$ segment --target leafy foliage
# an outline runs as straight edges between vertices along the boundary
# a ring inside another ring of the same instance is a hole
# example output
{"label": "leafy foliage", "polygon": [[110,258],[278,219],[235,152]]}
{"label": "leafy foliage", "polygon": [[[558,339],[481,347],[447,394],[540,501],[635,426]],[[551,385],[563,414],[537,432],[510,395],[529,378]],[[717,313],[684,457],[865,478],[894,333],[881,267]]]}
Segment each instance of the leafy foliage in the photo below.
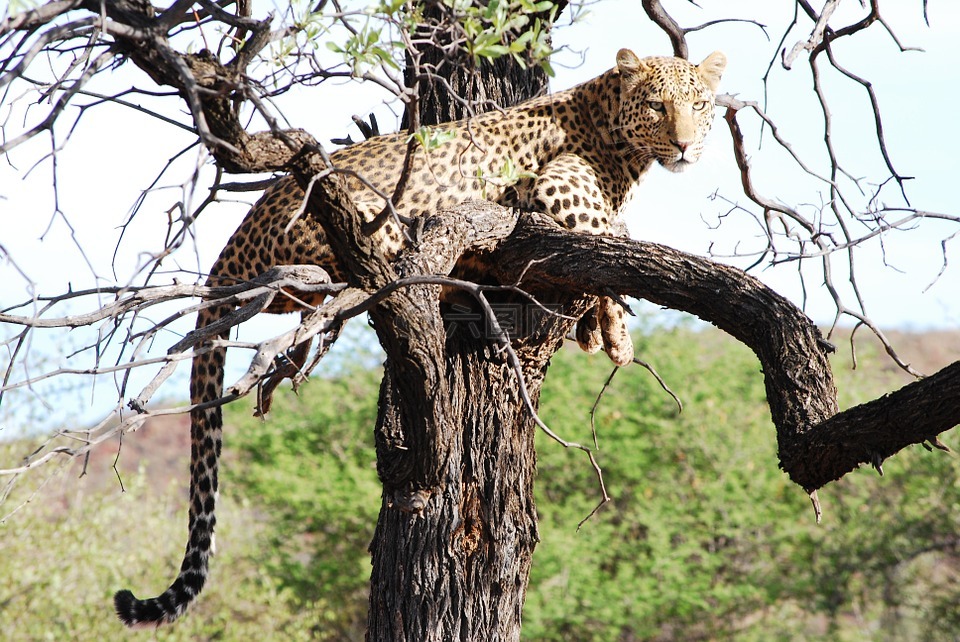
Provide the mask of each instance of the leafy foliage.
{"label": "leafy foliage", "polygon": [[[613,501],[577,531],[577,523],[593,509],[599,493],[593,473],[578,457],[545,438],[539,445],[538,501],[542,539],[535,556],[525,612],[524,638],[534,640],[693,639],[734,635],[741,639],[768,640],[771,630],[782,631],[782,639],[834,639],[946,637],[951,629],[926,615],[947,612],[955,591],[956,519],[950,509],[959,498],[956,460],[917,449],[891,460],[884,480],[863,470],[822,493],[827,514],[824,525],[816,526],[808,499],[774,466],[776,451],[758,363],[749,351],[718,333],[677,329],[637,337],[638,349],[682,395],[683,413],[648,373],[638,367],[619,372],[601,402],[597,417],[600,460]],[[364,434],[374,419],[375,378],[358,371],[347,380],[316,381],[280,415],[259,428],[243,428],[245,458],[255,465],[236,468],[241,484],[260,479],[250,490],[271,505],[283,558],[283,582],[306,600],[342,599],[338,612],[362,614],[365,607],[366,542],[375,522],[377,493],[372,447]],[[544,418],[564,438],[590,442],[588,413],[611,368],[605,358],[560,352],[552,365],[541,401]],[[878,368],[879,355],[864,355],[860,371],[837,373],[850,405],[896,385]],[[297,434],[308,424],[313,435]]]}
{"label": "leafy foliage", "polygon": [[[112,595],[118,588],[127,586],[153,592],[166,585],[181,556],[186,501],[181,478],[157,488],[150,488],[143,473],[124,479],[126,493],[119,493],[119,484],[110,484],[106,492],[70,471],[40,488],[19,487],[6,506],[15,506],[32,496],[30,503],[0,523],[0,628],[6,641],[76,640],[80,642],[120,639],[124,629],[112,612]],[[291,597],[267,571],[260,559],[261,526],[250,507],[227,497],[221,502],[218,556],[211,582],[191,616],[156,632],[126,633],[130,639],[152,639],[172,642],[203,640],[248,640],[261,639],[312,640],[318,614],[290,609]],[[3,444],[0,451],[11,458],[22,450],[21,443]]]}
{"label": "leafy foliage", "polygon": [[228,485],[236,485],[246,497],[256,497],[259,505],[267,512],[271,526],[263,544],[266,567],[282,589],[292,591],[297,597],[298,607],[329,619],[325,631],[336,630],[336,639],[360,639],[365,627],[370,562],[367,550],[377,518],[380,492],[372,443],[372,430],[376,417],[376,394],[379,371],[358,368],[335,379],[309,381],[298,397],[288,397],[283,404],[276,404],[268,421],[262,424],[245,413],[232,413],[230,422],[241,426],[232,444],[243,452],[243,465],[226,471]]}
{"label": "leafy foliage", "polygon": [[[534,640],[698,639],[734,636],[744,640],[795,639],[951,639],[954,625],[935,621],[927,613],[945,607],[944,595],[956,596],[957,515],[951,508],[958,499],[956,459],[914,448],[889,462],[884,480],[863,470],[824,490],[826,523],[816,526],[808,500],[772,465],[777,456],[757,360],[744,347],[716,334],[680,331],[643,337],[637,347],[678,390],[686,405],[681,415],[651,376],[635,368],[616,378],[598,415],[601,462],[614,502],[576,533],[576,521],[589,510],[593,482],[587,470],[569,464],[567,454],[546,444],[540,450],[540,500],[543,540],[535,559],[527,605],[525,635]],[[584,419],[607,365],[585,372],[579,362],[557,360],[542,403],[548,422],[567,437],[586,440]],[[838,384],[856,397],[871,398],[880,394],[876,381],[838,368]],[[879,368],[876,354],[865,368]]]}
{"label": "leafy foliage", "polygon": [[[825,521],[817,527],[808,500],[775,468],[775,445],[757,361],[748,351],[719,333],[681,328],[636,336],[637,352],[654,365],[684,401],[683,413],[647,372],[637,367],[619,372],[601,400],[596,418],[600,462],[613,501],[577,530],[599,497],[595,476],[579,455],[545,439],[538,444],[540,533],[524,615],[525,640],[690,640],[734,637],[739,640],[953,640],[958,629],[960,476],[955,457],[915,448],[884,464],[884,477],[862,470],[822,491]],[[213,578],[191,616],[154,634],[158,640],[362,639],[367,604],[368,546],[376,521],[380,494],[370,433],[376,416],[377,369],[356,366],[331,378],[310,380],[297,397],[283,394],[266,422],[250,417],[250,407],[233,407],[229,413],[223,504]],[[70,475],[61,493],[47,487],[0,527],[0,628],[14,639],[112,639],[121,628],[109,612],[112,592],[122,586],[162,588],[180,553],[185,479],[164,488],[148,488],[142,475],[126,480],[126,495],[94,493]],[[603,356],[588,357],[571,350],[556,356],[541,400],[544,419],[563,437],[590,442],[589,411],[611,368]],[[836,365],[843,402],[850,405],[899,385],[879,367],[881,356],[861,353],[861,368],[853,372]]]}
{"label": "leafy foliage", "polygon": [[539,64],[552,77],[553,71],[548,58],[553,53],[549,27],[556,17],[557,9],[553,0],[496,0],[480,3],[464,0],[452,0],[441,3],[438,8],[442,17],[434,23],[424,20],[423,6],[412,6],[398,0],[386,0],[354,12],[314,10],[310,6],[296,1],[291,5],[295,12],[294,24],[304,29],[286,39],[278,54],[289,55],[301,45],[301,38],[312,43],[329,36],[323,43],[328,49],[339,56],[355,77],[364,77],[365,73],[380,67],[387,71],[401,70],[402,53],[411,46],[411,39],[436,37],[430,35],[451,32],[460,41],[467,60],[475,66],[509,55],[523,67]]}

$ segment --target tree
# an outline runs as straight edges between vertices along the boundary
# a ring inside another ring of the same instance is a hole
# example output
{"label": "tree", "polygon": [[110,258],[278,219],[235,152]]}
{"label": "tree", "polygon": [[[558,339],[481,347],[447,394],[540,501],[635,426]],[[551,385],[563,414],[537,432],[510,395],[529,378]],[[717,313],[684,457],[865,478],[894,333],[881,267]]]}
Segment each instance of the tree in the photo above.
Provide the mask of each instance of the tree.
{"label": "tree", "polygon": [[[132,431],[149,415],[177,411],[151,407],[152,396],[181,360],[219,343],[204,335],[190,334],[157,360],[142,355],[165,327],[197,306],[180,308],[144,331],[133,328],[157,303],[202,295],[214,304],[241,305],[228,322],[235,325],[267,306],[278,285],[328,288],[333,297],[289,332],[256,344],[248,373],[231,387],[222,404],[262,387],[264,402],[280,379],[304,374],[289,369],[287,355],[316,335],[322,344],[306,371],[314,368],[346,319],[368,312],[387,357],[375,435],[384,497],[374,542],[368,633],[370,639],[516,638],[537,531],[532,485],[535,472],[534,430],[549,430],[536,416],[539,393],[552,354],[597,296],[616,292],[691,313],[715,324],[753,349],[761,361],[783,469],[817,504],[816,490],[866,462],[875,466],[911,443],[941,444],[936,436],[960,422],[960,362],[876,401],[839,413],[827,354],[834,348],[798,308],[741,270],[662,246],[621,237],[585,238],[560,231],[536,214],[519,218],[491,204],[465,204],[422,225],[417,243],[391,264],[371,242],[319,143],[304,130],[286,127],[269,102],[296,86],[355,76],[388,88],[406,105],[405,125],[415,134],[422,124],[470,114],[529,96],[543,87],[550,22],[563,5],[544,3],[382,4],[371,15],[333,3],[304,8],[294,2],[276,30],[272,16],[254,20],[249,3],[177,2],[162,10],[147,2],[64,0],[9,14],[0,28],[0,85],[9,97],[52,101],[42,118],[27,114],[0,147],[6,154],[38,135],[51,135],[50,162],[57,160],[71,103],[85,99],[73,127],[86,111],[104,102],[144,109],[130,99],[162,94],[154,116],[187,129],[212,158],[216,173],[209,195],[194,209],[181,204],[163,251],[153,258],[136,282],[35,298],[42,308],[28,313],[31,302],[2,311],[0,322],[22,327],[7,343],[11,357],[3,390],[27,386],[60,371],[14,380],[14,372],[39,328],[107,325],[91,347],[102,355],[112,340],[117,346],[116,365],[90,368],[98,373],[161,365],[153,379],[132,399],[122,386],[120,398],[134,413],[82,433],[80,446],[52,443],[6,473],[14,477],[59,456],[79,456],[115,433]],[[894,34],[874,0],[854,22],[842,23],[832,0],[819,11],[799,0],[793,22],[783,28],[781,65],[789,66],[806,57],[822,113],[830,174],[818,175],[796,153],[793,158],[829,192],[829,204],[813,219],[756,191],[741,119],[753,112],[783,149],[794,152],[759,103],[721,97],[745,196],[755,204],[769,243],[758,261],[820,260],[824,281],[835,297],[837,312],[871,328],[898,360],[879,328],[833,290],[831,260],[878,234],[934,217],[960,224],[960,217],[880,204],[892,185],[906,198],[905,178],[895,171],[884,142],[881,113],[869,82],[845,70],[834,56],[834,46],[875,26]],[[246,286],[210,289],[186,284],[158,285],[160,263],[186,242],[193,220],[235,185],[222,182],[223,173],[290,172],[309,193],[310,212],[333,212],[323,226],[350,279],[333,287],[311,272],[279,269]],[[847,174],[833,144],[828,97],[819,78],[824,63],[865,87],[889,176],[863,200],[850,195],[861,185]],[[451,311],[438,304],[440,286],[457,286],[471,296],[488,333],[451,332]],[[103,71],[125,64],[132,65],[161,88],[98,94],[88,87]],[[645,13],[669,35],[676,55],[687,56],[686,35],[711,25],[681,28],[657,0],[643,0]],[[463,283],[448,277],[461,255],[483,249],[495,256],[482,284]],[[94,313],[47,318],[48,309],[87,296],[114,297]],[[491,303],[525,303],[524,324],[504,329]],[[332,68],[309,46],[324,38],[344,60]],[[607,494],[592,450],[550,434],[563,444],[583,450],[597,474],[602,504]],[[800,27],[810,31],[795,47],[782,47]],[[190,125],[178,124],[174,105],[187,106]],[[537,314],[531,299],[562,314]],[[851,221],[868,224],[866,232],[854,234]]]}

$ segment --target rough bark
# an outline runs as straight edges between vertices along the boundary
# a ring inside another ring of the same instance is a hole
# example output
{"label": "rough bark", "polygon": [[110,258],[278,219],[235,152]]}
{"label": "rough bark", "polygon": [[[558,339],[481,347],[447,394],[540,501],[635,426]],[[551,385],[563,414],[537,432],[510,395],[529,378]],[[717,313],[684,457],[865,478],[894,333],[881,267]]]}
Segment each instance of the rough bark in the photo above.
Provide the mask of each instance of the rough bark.
{"label": "rough bark", "polygon": [[[519,640],[521,615],[532,557],[538,535],[532,483],[535,474],[534,421],[519,398],[517,377],[497,343],[479,322],[468,327],[443,318],[436,288],[420,297],[370,314],[387,356],[376,432],[378,469],[385,492],[371,550],[373,562],[367,640]],[[463,118],[497,106],[507,107],[546,91],[547,77],[539,67],[523,69],[509,56],[476,68],[468,64],[451,64],[440,49],[430,47],[423,54],[444,77],[445,84],[420,78],[419,122],[428,125]],[[525,382],[533,402],[537,402],[548,359],[562,341],[568,324],[551,323],[552,339],[537,343],[524,357]],[[398,271],[408,276],[430,267],[415,255],[402,258]],[[449,274],[453,264],[433,273]],[[571,300],[570,305],[582,311],[583,306]],[[446,10],[436,4],[427,11]],[[410,352],[412,341],[419,351]]]}
{"label": "rough bark", "polygon": [[[524,69],[520,67],[512,56],[503,56],[492,61],[482,60],[477,65],[466,52],[454,47],[436,35],[431,39],[432,30],[421,28],[421,36],[435,44],[421,44],[416,59],[407,51],[404,79],[407,87],[418,87],[420,125],[431,125],[458,120],[499,107],[508,107],[538,95],[546,90],[548,83],[547,73],[538,65],[534,64]],[[442,23],[446,14],[451,13],[451,8],[442,3],[432,1],[423,3],[422,11],[427,21]],[[557,0],[555,10],[558,15],[567,5],[566,0]],[[405,112],[401,127],[408,127],[410,122],[409,114]],[[548,25],[550,16],[541,13],[538,18]],[[486,0],[476,0],[477,4],[486,4]],[[439,83],[434,75],[442,77],[443,81]]]}
{"label": "rough bark", "polygon": [[[446,334],[435,294],[372,314],[376,330],[388,352],[376,434],[379,473],[384,486],[383,504],[371,548],[373,559],[368,636],[369,640],[519,639],[521,614],[533,551],[538,539],[533,487],[535,471],[534,422],[519,396],[519,382],[503,351],[487,332],[475,337],[466,326],[446,323],[451,332]],[[558,347],[567,328],[552,321],[549,333],[526,346],[517,346],[523,357],[525,385],[536,405],[549,357]],[[406,352],[411,334],[422,339],[433,332],[438,352]],[[413,366],[410,361],[431,364],[429,368]],[[574,303],[569,312],[584,312]]]}

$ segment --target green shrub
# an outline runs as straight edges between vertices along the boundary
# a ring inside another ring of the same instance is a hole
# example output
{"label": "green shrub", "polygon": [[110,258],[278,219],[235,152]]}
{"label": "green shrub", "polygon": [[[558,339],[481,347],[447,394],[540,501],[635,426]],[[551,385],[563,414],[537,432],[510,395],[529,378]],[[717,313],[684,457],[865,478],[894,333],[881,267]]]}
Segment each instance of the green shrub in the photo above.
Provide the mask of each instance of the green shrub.
{"label": "green shrub", "polygon": [[[637,336],[638,355],[655,366],[684,402],[683,413],[648,372],[635,366],[618,372],[597,410],[598,457],[612,501],[577,530],[601,496],[596,477],[580,450],[567,451],[539,434],[537,496],[542,541],[536,549],[524,616],[524,640],[729,640],[954,640],[958,632],[960,479],[956,457],[914,447],[885,462],[883,479],[870,469],[857,471],[821,491],[825,522],[817,527],[808,499],[777,469],[776,445],[758,362],[749,351],[717,332],[680,328]],[[81,479],[63,477],[36,492],[32,502],[0,526],[0,631],[10,640],[94,640],[119,638],[173,640],[354,640],[364,636],[370,541],[381,501],[372,439],[379,375],[377,368],[345,368],[334,377],[309,380],[298,397],[281,392],[267,421],[251,418],[249,405],[235,404],[228,411],[216,558],[203,596],[185,619],[157,632],[124,634],[111,609],[112,592],[127,586],[143,596],[165,589],[179,564],[185,533],[185,470],[173,483],[150,487],[144,475],[125,480],[127,493],[95,491]],[[588,413],[612,367],[603,355],[588,357],[571,348],[555,356],[542,395],[542,416],[560,436],[583,443],[592,441]],[[844,406],[874,397],[900,384],[880,366],[884,358],[874,350],[861,353],[861,369],[850,372],[841,356],[835,365]],[[3,508],[19,506],[35,489],[18,488]],[[14,461],[14,444],[4,446],[3,461]]]}
{"label": "green shrub", "polygon": [[[616,640],[736,637],[744,640],[795,639],[902,639],[906,636],[945,637],[952,629],[927,615],[949,611],[954,573],[941,571],[937,579],[924,569],[954,562],[952,505],[957,499],[955,459],[913,448],[886,464],[890,471],[882,481],[869,471],[860,471],[820,493],[826,510],[824,525],[816,526],[808,499],[776,467],[776,444],[757,360],[748,350],[717,332],[681,328],[637,337],[638,354],[653,364],[684,401],[683,413],[647,371],[635,367],[619,372],[601,401],[596,419],[600,462],[613,501],[577,530],[599,499],[597,480],[583,456],[538,435],[539,467],[537,494],[542,539],[535,554],[524,617],[525,640]],[[379,373],[360,371],[338,380],[315,380],[264,424],[242,423],[244,465],[234,468],[238,480],[269,509],[274,533],[265,545],[275,552],[271,571],[310,608],[334,607],[326,626],[341,632],[362,630],[369,559],[366,549],[379,506],[371,435]],[[589,411],[612,367],[603,355],[588,357],[571,348],[554,358],[542,396],[542,416],[559,435],[582,443],[590,441]],[[880,370],[876,353],[866,352],[856,373],[837,366],[844,404],[871,398],[895,386],[892,378]]]}
{"label": "green shrub", "polygon": [[[142,474],[123,479],[127,492],[119,493],[119,484],[100,491],[72,475],[59,475],[33,496],[31,502],[0,524],[0,629],[5,640],[30,641],[153,639],[168,641],[281,639],[311,640],[315,614],[298,612],[261,561],[258,537],[261,528],[250,509],[225,496],[219,507],[218,550],[211,577],[199,603],[178,624],[153,631],[126,632],[112,610],[112,593],[121,588],[132,588],[139,596],[154,595],[166,588],[179,567],[187,527],[182,479],[159,488],[149,488]],[[22,488],[2,505],[8,509],[21,505],[36,489]],[[14,443],[3,446],[3,461],[11,461],[22,445]]]}
{"label": "green shrub", "polygon": [[[525,613],[524,637],[532,640],[751,639],[955,639],[957,619],[937,620],[929,614],[950,612],[947,605],[956,600],[958,471],[956,458],[914,447],[888,462],[883,480],[868,470],[857,471],[820,492],[826,519],[817,527],[808,498],[776,468],[776,443],[757,360],[746,348],[718,333],[680,329],[639,338],[638,354],[653,364],[685,402],[682,414],[650,375],[637,367],[618,373],[597,412],[598,456],[612,501],[577,532],[576,525],[592,509],[599,494],[591,469],[548,439],[539,438],[538,502],[543,542],[536,551]],[[610,367],[602,357],[560,356],[550,371],[542,399],[543,415],[552,428],[567,439],[590,440],[588,413]],[[847,405],[877,396],[894,386],[892,377],[881,373],[876,354],[861,355],[861,369],[855,372],[835,365]]]}
{"label": "green shrub", "polygon": [[241,453],[241,463],[224,471],[227,483],[237,486],[265,512],[269,528],[262,540],[265,567],[281,588],[297,596],[296,609],[316,613],[321,624],[314,634],[331,639],[361,639],[365,630],[370,560],[367,550],[377,518],[380,494],[373,441],[379,370],[357,368],[335,379],[313,379],[302,387],[298,396],[282,395],[266,421],[255,420],[242,405],[231,411],[228,422],[236,428],[229,445]]}

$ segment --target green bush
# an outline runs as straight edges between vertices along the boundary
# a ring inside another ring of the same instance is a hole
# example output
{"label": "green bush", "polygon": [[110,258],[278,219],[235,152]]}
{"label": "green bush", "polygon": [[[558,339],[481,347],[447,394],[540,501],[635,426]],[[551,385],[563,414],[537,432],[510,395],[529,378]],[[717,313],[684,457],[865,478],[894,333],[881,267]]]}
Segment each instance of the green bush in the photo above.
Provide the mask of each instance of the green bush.
{"label": "green bush", "polygon": [[[926,572],[955,562],[953,504],[958,500],[955,459],[913,448],[889,462],[886,479],[861,470],[820,493],[826,513],[824,524],[817,527],[808,499],[776,467],[776,444],[757,359],[748,350],[715,331],[698,332],[682,328],[637,336],[638,354],[653,364],[684,401],[683,413],[649,373],[636,366],[619,372],[601,401],[596,419],[600,462],[613,501],[577,530],[600,498],[596,477],[580,451],[568,451],[539,434],[538,502],[542,540],[536,550],[524,616],[525,640],[619,640],[735,637],[747,640],[792,639],[871,639],[949,638],[955,618],[943,620],[955,595],[952,571]],[[366,550],[379,507],[372,440],[378,372],[358,371],[342,379],[314,381],[264,424],[242,423],[244,464],[234,469],[236,478],[271,514],[271,571],[311,609],[330,609],[327,631],[362,631],[369,558]],[[571,348],[554,358],[542,396],[542,416],[559,435],[582,443],[590,441],[589,411],[612,367],[603,355],[588,357]],[[894,387],[893,380],[878,367],[880,357],[869,350],[856,373],[837,367],[843,402],[849,405]]]}
{"label": "green bush", "polygon": [[[825,522],[816,526],[809,500],[777,469],[776,445],[757,360],[749,351],[717,332],[678,328],[636,336],[638,355],[655,366],[684,402],[683,413],[649,373],[635,366],[618,372],[597,410],[598,457],[612,501],[577,529],[600,499],[598,482],[584,455],[538,435],[537,499],[542,540],[535,553],[524,617],[524,640],[730,640],[955,640],[958,633],[960,476],[955,456],[914,447],[885,462],[883,479],[870,469],[858,471],[820,491]],[[367,605],[368,549],[380,504],[373,440],[379,369],[346,367],[333,378],[312,378],[297,396],[280,393],[266,422],[250,417],[250,405],[236,404],[228,410],[216,557],[210,582],[190,614],[172,627],[129,637],[165,640],[362,640]],[[92,491],[79,479],[62,477],[63,490],[21,488],[2,506],[9,510],[33,495],[33,501],[0,526],[0,631],[10,640],[115,640],[123,633],[110,608],[113,591],[126,586],[143,595],[165,589],[179,563],[185,532],[185,469],[172,484],[150,487],[143,475],[125,480],[127,493]],[[571,348],[555,356],[542,395],[542,416],[560,436],[583,443],[592,441],[589,412],[612,367],[603,355],[589,357]],[[874,397],[900,384],[880,366],[884,358],[874,350],[862,353],[860,370],[850,372],[841,356],[835,366],[844,406]]]}
{"label": "green bush", "polygon": [[[219,505],[218,554],[211,577],[199,603],[177,625],[153,631],[126,632],[111,608],[114,591],[131,587],[139,596],[154,595],[166,588],[179,567],[187,530],[182,480],[151,489],[142,474],[124,480],[126,492],[120,493],[118,484],[101,491],[88,485],[84,478],[61,474],[43,488],[19,488],[2,506],[6,509],[23,507],[0,524],[0,628],[2,640],[31,641],[154,639],[166,641],[279,639],[288,640],[311,640],[315,614],[290,608],[291,601],[260,561],[259,537],[261,527],[252,511],[227,497]],[[23,446],[14,442],[0,449],[4,461],[13,461]]]}
{"label": "green bush", "polygon": [[249,409],[239,406],[231,411],[227,422],[236,427],[229,446],[242,452],[241,464],[224,470],[225,480],[265,510],[269,529],[262,540],[265,566],[282,590],[296,594],[295,609],[316,613],[320,623],[314,634],[320,639],[362,639],[365,630],[370,560],[367,550],[379,512],[380,487],[377,480],[375,453],[372,446],[380,371],[358,368],[333,379],[316,379],[306,382],[298,396],[282,395],[265,422],[250,417]]}
{"label": "green bush", "polygon": [[[637,367],[618,373],[597,412],[598,456],[612,501],[577,532],[577,523],[590,512],[599,493],[589,467],[577,464],[577,456],[540,437],[538,496],[543,541],[536,551],[525,613],[524,637],[531,640],[738,639],[746,640],[797,639],[956,639],[958,618],[941,619],[956,599],[958,470],[956,458],[914,447],[888,462],[883,480],[868,470],[857,471],[820,492],[826,519],[817,527],[808,498],[776,468],[776,445],[758,361],[747,349],[719,333],[680,329],[639,338],[638,353],[656,367],[685,403],[682,414],[650,375]],[[610,367],[602,357],[560,356],[550,371],[542,400],[544,418],[564,438],[589,441],[588,413]],[[879,372],[878,355],[861,355],[861,369],[855,372],[836,366],[846,405],[874,397],[893,387],[892,378]]]}

